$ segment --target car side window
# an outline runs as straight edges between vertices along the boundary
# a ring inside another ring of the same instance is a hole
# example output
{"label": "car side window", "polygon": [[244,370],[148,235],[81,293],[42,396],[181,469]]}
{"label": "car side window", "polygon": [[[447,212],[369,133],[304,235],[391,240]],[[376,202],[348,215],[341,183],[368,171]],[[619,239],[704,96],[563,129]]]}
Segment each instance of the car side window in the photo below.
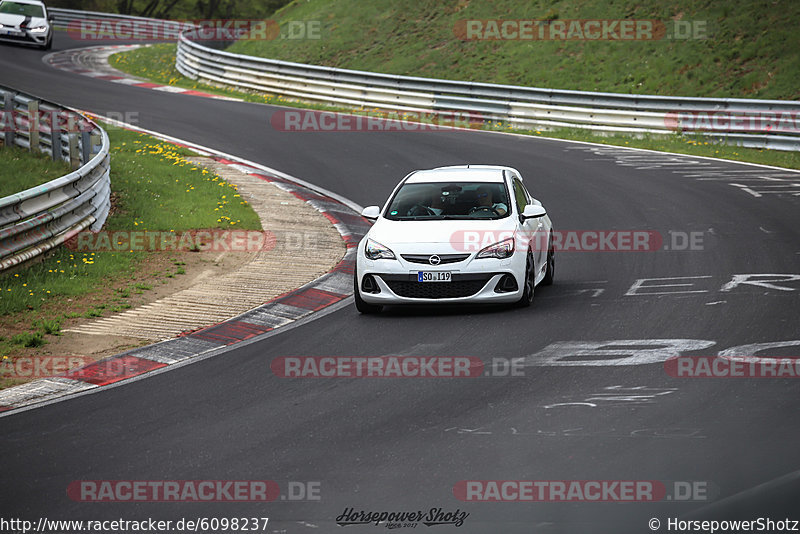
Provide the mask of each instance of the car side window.
{"label": "car side window", "polygon": [[527,203],[530,204],[534,203],[535,201],[534,197],[532,196],[523,183],[521,183],[521,188],[522,186],[523,191],[527,198]]}
{"label": "car side window", "polygon": [[514,178],[513,185],[514,183],[514,190],[518,211],[521,214],[528,203],[528,199],[524,188],[521,183],[518,179]]}

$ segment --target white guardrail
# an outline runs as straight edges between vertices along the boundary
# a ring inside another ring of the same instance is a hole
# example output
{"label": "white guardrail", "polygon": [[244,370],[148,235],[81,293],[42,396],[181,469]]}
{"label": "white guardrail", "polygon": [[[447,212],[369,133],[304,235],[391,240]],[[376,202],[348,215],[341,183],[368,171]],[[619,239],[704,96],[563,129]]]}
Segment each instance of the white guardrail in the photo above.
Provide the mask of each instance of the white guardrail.
{"label": "white guardrail", "polygon": [[[716,141],[747,147],[794,151],[800,150],[800,101],[677,97],[560,90],[393,75],[302,64],[235,54],[205,46],[184,32],[179,39],[175,66],[184,76],[212,85],[280,95],[289,98],[346,107],[429,113],[468,114],[469,122],[477,120],[501,121],[513,128],[550,130],[557,128],[576,128],[590,130],[598,134],[663,135],[698,132]],[[164,25],[164,21],[130,16],[61,9],[50,9],[57,25],[65,26],[87,20],[136,22],[144,27]]]}
{"label": "white guardrail", "polygon": [[417,112],[466,112],[481,120],[502,121],[513,128],[528,129],[580,128],[606,134],[673,134],[679,131],[698,131],[716,140],[748,147],[800,151],[800,102],[792,101],[700,98],[584,92],[401,76],[301,64],[235,54],[210,48],[181,34],[176,61],[177,68],[184,76],[210,84],[282,95],[286,97],[335,105]]}
{"label": "white guardrail", "polygon": [[68,161],[77,170],[49,182],[0,199],[0,272],[25,262],[58,246],[83,229],[98,230],[102,228],[110,208],[110,172],[109,139],[107,133],[93,121],[76,112],[0,85],[0,139],[3,151],[16,147],[47,154],[54,160]]}
{"label": "white guardrail", "polygon": [[101,12],[47,7],[48,13],[56,27],[63,28],[69,27],[70,23],[77,23],[88,20],[99,21],[133,21],[152,24],[163,25],[164,20],[150,18]]}

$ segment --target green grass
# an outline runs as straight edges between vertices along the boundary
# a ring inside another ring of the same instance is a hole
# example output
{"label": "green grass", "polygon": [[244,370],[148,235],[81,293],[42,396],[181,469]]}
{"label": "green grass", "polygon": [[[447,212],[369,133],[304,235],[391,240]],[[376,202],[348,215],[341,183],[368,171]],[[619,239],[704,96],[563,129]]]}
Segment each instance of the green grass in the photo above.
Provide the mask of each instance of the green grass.
{"label": "green grass", "polygon": [[60,335],[61,324],[60,320],[37,319],[32,322],[31,326],[38,331],[48,335]]}
{"label": "green grass", "polygon": [[25,332],[11,337],[10,343],[13,345],[20,345],[29,348],[39,347],[43,345],[47,342],[44,340],[42,332]]}
{"label": "green grass", "polygon": [[174,85],[183,78],[179,71],[175,67],[175,59],[177,44],[162,43],[155,45],[139,48],[130,52],[114,54],[109,59],[110,64],[116,68],[133,75],[147,78],[156,82],[168,85]]}
{"label": "green grass", "polygon": [[[321,39],[277,39],[269,41],[240,41],[228,49],[232,52],[291,61],[395,74],[562,89],[644,94],[781,99],[800,99],[800,49],[797,45],[797,22],[800,18],[800,3],[795,0],[713,2],[709,0],[662,0],[646,2],[635,0],[462,0],[446,2],[435,0],[376,0],[358,3],[357,10],[349,0],[309,0],[292,2],[272,16],[285,29],[287,21],[320,21]],[[458,21],[478,19],[650,19],[673,25],[673,20],[706,22],[705,39],[632,41],[608,40],[587,41],[461,40],[456,35],[455,26]]]}
{"label": "green grass", "polygon": [[[212,173],[188,162],[186,158],[192,152],[142,134],[121,130],[110,130],[111,149],[111,175],[114,209],[105,226],[104,230],[179,231],[195,229],[236,228],[260,230],[261,226],[257,215],[239,195],[235,187]],[[0,274],[0,316],[37,309],[52,299],[80,296],[107,286],[117,280],[130,279],[139,263],[150,254],[159,253],[139,250],[118,252],[77,252],[61,247],[45,260],[22,270]],[[150,285],[138,283],[133,287],[151,289]],[[36,317],[50,321],[60,317]],[[125,288],[122,293],[130,294],[131,288]],[[102,312],[103,307],[89,312]]]}
{"label": "green grass", "polygon": [[70,169],[68,163],[61,161],[54,162],[51,157],[41,153],[33,153],[17,147],[0,147],[0,198],[11,195],[47,182],[69,173]]}
{"label": "green grass", "polygon": [[212,173],[187,161],[186,157],[193,153],[189,150],[133,132],[121,131],[112,133],[112,172],[116,173],[116,179],[112,178],[124,210],[106,224],[106,230],[179,231],[204,228],[227,228],[262,229],[258,216],[239,195],[235,187]]}

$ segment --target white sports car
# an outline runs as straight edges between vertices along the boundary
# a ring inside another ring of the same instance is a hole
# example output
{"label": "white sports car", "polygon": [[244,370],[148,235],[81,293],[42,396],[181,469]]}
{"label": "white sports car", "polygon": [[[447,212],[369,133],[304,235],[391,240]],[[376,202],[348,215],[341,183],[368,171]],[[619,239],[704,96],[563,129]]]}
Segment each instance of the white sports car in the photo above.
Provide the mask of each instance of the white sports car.
{"label": "white sports car", "polygon": [[465,165],[413,171],[400,182],[383,208],[372,206],[363,209],[362,216],[376,222],[358,245],[354,284],[355,304],[360,313],[378,313],[384,305],[434,303],[517,303],[523,307],[531,304],[536,284],[552,284],[555,267],[551,222],[542,204],[528,193],[518,171],[510,167],[482,165]]}
{"label": "white sports car", "polygon": [[4,41],[35,45],[43,49],[48,49],[52,48],[53,31],[51,19],[43,2],[39,0],[0,0],[0,41]]}

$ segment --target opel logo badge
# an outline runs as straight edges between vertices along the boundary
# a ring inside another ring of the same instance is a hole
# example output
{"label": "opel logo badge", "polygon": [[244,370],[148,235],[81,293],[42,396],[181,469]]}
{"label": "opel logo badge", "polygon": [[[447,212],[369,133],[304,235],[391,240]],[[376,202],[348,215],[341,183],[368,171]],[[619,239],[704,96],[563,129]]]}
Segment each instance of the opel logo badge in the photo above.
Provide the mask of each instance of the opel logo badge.
{"label": "opel logo badge", "polygon": [[429,263],[434,266],[439,265],[441,261],[441,259],[438,255],[434,254],[435,255],[431,255],[429,259]]}

